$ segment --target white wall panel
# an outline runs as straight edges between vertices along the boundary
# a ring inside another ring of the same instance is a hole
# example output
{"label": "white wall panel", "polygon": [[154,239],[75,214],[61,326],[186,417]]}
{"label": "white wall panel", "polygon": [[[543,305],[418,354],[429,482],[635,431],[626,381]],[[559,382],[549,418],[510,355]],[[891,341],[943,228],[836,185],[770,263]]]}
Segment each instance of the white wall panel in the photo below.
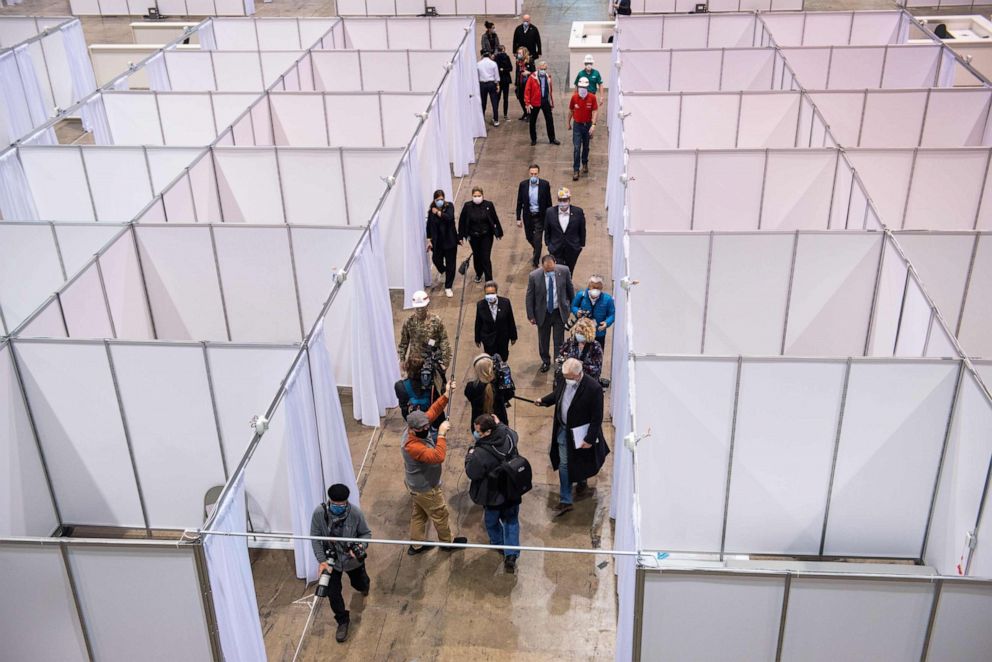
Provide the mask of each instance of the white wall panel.
{"label": "white wall panel", "polygon": [[211,487],[225,484],[225,478],[201,346],[115,345],[111,348],[133,445],[135,461],[144,496],[150,524],[154,528],[180,529],[197,526],[203,522],[204,495]]}
{"label": "white wall panel", "polygon": [[871,148],[902,147],[912,147],[917,146],[926,106],[926,91],[887,91],[875,93],[866,93],[867,97],[864,108],[864,116],[860,136],[860,146]]}
{"label": "white wall panel", "polygon": [[696,51],[674,51],[670,54],[672,59],[670,89],[674,91],[707,91],[720,89],[722,52],[716,50],[700,50]]}
{"label": "white wall panel", "polygon": [[0,303],[6,323],[11,330],[18,325],[64,282],[52,229],[48,224],[17,225],[0,223]]}
{"label": "white wall panel", "polygon": [[58,344],[21,342],[16,349],[22,374],[64,523],[144,528],[144,524],[137,490],[105,349],[102,344]]}
{"label": "white wall panel", "polygon": [[882,83],[882,88],[923,88],[933,86],[936,79],[937,69],[939,62],[940,47],[936,45],[930,46],[917,44],[910,47],[891,47],[887,49],[885,68]]}
{"label": "white wall panel", "polygon": [[828,555],[855,555],[916,558],[920,553],[957,374],[957,364],[927,361],[915,363],[855,363],[852,367],[833,485],[824,551]]}
{"label": "white wall panel", "polygon": [[[677,153],[670,152],[662,154],[645,154],[631,153],[628,162],[627,173],[629,177],[627,188],[630,217],[629,222],[631,230],[688,230],[692,228],[694,164],[696,157],[694,153]],[[662,215],[651,210],[665,210]]]}
{"label": "white wall panel", "polygon": [[750,47],[754,45],[755,31],[755,18],[747,15],[711,15],[709,21],[708,48],[717,48]]}
{"label": "white wall panel", "polygon": [[[803,15],[803,45],[833,45],[844,39],[845,35],[849,34],[852,16],[843,12],[824,12],[820,13],[811,13]],[[773,29],[773,36],[778,40],[777,34]]]}
{"label": "white wall panel", "polygon": [[328,140],[322,95],[276,94],[272,94],[268,98],[272,114],[272,122],[275,133],[275,144],[299,147],[328,146]]}
{"label": "white wall panel", "polygon": [[[32,193],[39,218],[56,221],[62,220],[77,221],[95,220],[93,209],[79,148],[72,147],[22,146],[18,151]],[[46,191],[59,191],[59,195],[46,195]],[[31,220],[29,219],[7,219],[11,220]]]}
{"label": "white wall panel", "polygon": [[785,353],[800,356],[856,356],[863,355],[882,240],[881,236],[837,234],[801,234],[797,247],[796,264],[789,305],[788,325],[785,340]]}
{"label": "white wall panel", "polygon": [[984,151],[940,150],[928,150],[917,153],[913,177],[913,186],[910,192],[903,227],[909,229],[973,229],[978,212],[980,195],[985,182],[985,167],[988,162],[988,153]]}
{"label": "white wall panel", "polygon": [[750,553],[813,555],[818,554],[846,365],[842,362],[748,362],[743,363],[727,521],[726,550]]}
{"label": "white wall panel", "polygon": [[215,75],[213,61],[217,52],[175,51],[176,52],[167,51],[164,56],[172,91],[205,91],[219,89]]}
{"label": "white wall panel", "polygon": [[867,189],[877,209],[882,221],[890,228],[899,228],[902,221],[914,153],[910,150],[889,151],[856,149],[847,151],[847,155]]}
{"label": "white wall panel", "polygon": [[786,48],[782,50],[782,54],[788,61],[790,67],[804,87],[811,90],[826,89],[830,61],[831,49],[827,48]]}
{"label": "white wall panel", "polygon": [[832,196],[838,157],[835,152],[810,152],[777,151],[768,153],[760,223],[761,229],[826,229],[829,221],[830,202]]}
{"label": "white wall panel", "polygon": [[809,96],[816,105],[829,127],[834,138],[842,145],[846,147],[855,147],[858,143],[864,96],[865,92],[813,92]]}
{"label": "white wall panel", "polygon": [[213,51],[212,56],[214,72],[218,91],[256,91],[261,92],[264,88],[260,61],[264,55],[257,52],[231,52]]}
{"label": "white wall panel", "polygon": [[[623,121],[624,142],[629,145],[644,149],[673,149],[678,146],[680,115],[680,96],[671,94],[653,96],[623,95],[623,111],[631,113]],[[693,118],[689,117],[686,122],[692,122]]]}
{"label": "white wall panel", "polygon": [[388,42],[386,20],[381,19],[367,20],[349,18],[342,21],[344,28],[346,39],[345,47],[353,49],[386,49],[390,47]]}
{"label": "white wall panel", "polygon": [[886,240],[883,249],[882,265],[879,275],[879,279],[868,351],[867,356],[893,356],[899,327],[899,323],[906,284],[907,268],[904,261],[890,241]]}
{"label": "white wall panel", "polygon": [[151,340],[154,336],[146,296],[133,237],[129,231],[112,244],[99,258],[100,265],[103,275],[111,314],[114,321],[114,327],[118,338],[138,340]]}
{"label": "white wall panel", "polygon": [[92,256],[115,235],[121,230],[120,226],[109,225],[81,224],[55,226],[55,231],[58,238],[62,257],[67,274],[71,275],[79,271]]}
{"label": "white wall panel", "polygon": [[652,16],[650,17],[638,17],[637,22],[631,21],[629,30],[624,30],[621,43],[624,50],[639,49],[656,49],[661,48],[661,37],[665,16]]}
{"label": "white wall panel", "polygon": [[670,49],[707,48],[707,39],[709,20],[701,20],[698,16],[681,15],[667,15],[662,26],[662,48]]}
{"label": "white wall panel", "polygon": [[314,83],[316,90],[359,90],[366,89],[362,84],[362,73],[359,63],[359,53],[355,51],[314,51],[310,54],[314,72]]}
{"label": "white wall panel", "polygon": [[382,118],[379,109],[378,95],[370,94],[361,96],[327,95],[323,98],[327,111],[330,145],[337,147],[364,147],[381,145],[383,129],[381,125]]}
{"label": "white wall panel", "polygon": [[410,141],[420,122],[417,113],[425,111],[428,107],[432,96],[427,94],[417,95],[410,95],[383,95],[381,106],[383,129],[383,146],[405,148]]}
{"label": "white wall panel", "polygon": [[291,231],[294,255],[298,278],[305,329],[311,328],[333,286],[335,273],[343,269],[352,253],[362,232],[361,228],[305,228],[293,227]]}
{"label": "white wall panel", "polygon": [[360,56],[361,62],[360,66],[363,79],[364,89],[371,91],[411,91],[411,81],[407,51],[398,52],[388,51],[361,51]]}
{"label": "white wall panel", "polygon": [[159,122],[159,114],[156,104],[156,95],[152,93],[129,92],[107,93],[100,95],[106,111],[113,145],[165,145]]}
{"label": "white wall panel", "polygon": [[850,30],[850,44],[878,45],[904,43],[905,39],[902,28],[904,23],[904,16],[897,11],[866,11],[862,12],[854,12]]}
{"label": "white wall panel", "polygon": [[256,25],[260,21],[250,20],[229,20],[220,19],[212,21],[218,50],[258,50],[258,43]]}
{"label": "white wall panel", "polygon": [[958,339],[968,356],[979,356],[988,357],[992,356],[992,308],[987,304],[992,296],[992,239],[982,234],[979,238],[967,299],[964,305]]}
{"label": "white wall panel", "polygon": [[670,67],[674,66],[671,51],[645,51],[641,52],[623,51],[620,56],[622,64],[622,71],[620,75],[620,88],[622,92],[633,91],[666,91],[671,89],[669,75]]}
{"label": "white wall panel", "polygon": [[165,148],[150,148],[145,151],[151,173],[151,179],[155,194],[161,193],[203,150],[198,147],[167,147]]}
{"label": "white wall panel", "polygon": [[740,100],[740,95],[684,95],[681,102],[679,146],[683,148],[714,149],[734,147],[737,135]]}
{"label": "white wall panel", "polygon": [[950,147],[979,146],[986,144],[983,139],[989,117],[989,106],[992,96],[987,89],[979,89],[969,90],[931,90],[922,137],[921,147]]}
{"label": "white wall panel", "polygon": [[928,233],[898,233],[896,239],[919,274],[929,295],[932,297],[937,308],[953,330],[956,326],[959,316],[973,248],[977,236],[970,234],[945,234],[926,232]]}
{"label": "white wall panel", "polygon": [[159,94],[158,103],[166,144],[173,145],[208,145],[218,136],[214,123],[214,113],[212,107],[212,95],[202,94]]}
{"label": "white wall panel", "polygon": [[709,309],[705,331],[705,352],[713,354],[743,354],[776,355],[780,353],[789,277],[793,251],[793,236],[784,234],[751,235],[720,235],[714,237],[710,280]]}
{"label": "white wall panel", "polygon": [[450,51],[419,51],[410,53],[410,91],[433,92],[440,84],[446,70],[445,65],[452,60]]}
{"label": "white wall panel", "polygon": [[282,75],[286,73],[303,54],[303,51],[269,51],[258,54],[261,62],[263,77],[263,87],[268,87],[274,84]]}
{"label": "white wall panel", "polygon": [[729,91],[738,90],[766,90],[777,86],[772,83],[776,57],[774,49],[748,49],[728,52],[724,58],[720,89]]}
{"label": "white wall panel", "polygon": [[350,222],[353,225],[367,225],[379,201],[386,191],[384,178],[393,175],[402,155],[402,149],[385,149],[372,151],[357,151],[343,150],[342,154]]}
{"label": "white wall panel", "polygon": [[650,571],[645,574],[643,593],[643,613],[638,615],[642,622],[641,659],[687,660],[720,659],[726,656],[728,643],[732,642],[734,658],[745,660],[760,660],[775,659],[784,585],[783,577],[746,577],[691,575]]}
{"label": "white wall panel", "polygon": [[784,661],[824,662],[842,659],[869,659],[879,662],[894,662],[917,658],[922,647],[932,598],[933,585],[923,581],[909,582],[856,579],[829,579],[795,578],[791,585],[782,655]]}
{"label": "white wall panel", "polygon": [[637,481],[642,512],[652,514],[641,521],[641,542],[644,549],[719,552],[721,538],[727,465],[729,455],[732,413],[737,367],[736,360],[638,360],[635,367],[636,392],[651,394],[650,406],[639,406],[635,413],[638,429],[655,429],[650,441],[638,446]]}
{"label": "white wall panel", "polygon": [[928,660],[955,660],[961,662],[979,662],[987,657],[988,653],[992,648],[992,629],[987,626],[992,620],[992,588],[987,585],[971,585],[952,583],[945,583],[941,592],[939,605],[928,650]]}
{"label": "white wall panel", "polygon": [[284,219],[275,153],[273,149],[218,148],[213,151],[225,222],[266,224],[283,223]]}
{"label": "white wall panel", "polygon": [[26,338],[63,338],[67,337],[61,310],[57,302],[53,298],[46,302],[39,312],[21,330],[19,336]]}
{"label": "white wall panel", "polygon": [[153,196],[148,168],[142,148],[105,147],[91,146],[83,150],[86,170],[95,205],[98,219],[102,221],[125,222],[133,220]]}
{"label": "white wall panel", "polygon": [[71,338],[112,338],[114,335],[96,265],[92,264],[62,292],[60,296],[66,325]]}
{"label": "white wall panel", "polygon": [[694,203],[693,230],[757,230],[761,204],[761,188],[766,157],[766,152],[726,152],[700,153],[698,157]]}
{"label": "white wall panel", "polygon": [[346,208],[347,199],[343,181],[340,153],[336,150],[316,151],[279,151],[279,164],[283,179],[287,222],[297,224],[344,225],[348,223]]}
{"label": "white wall panel", "polygon": [[216,94],[212,95],[213,105],[213,112],[216,122],[216,126],[217,132],[222,131],[233,123],[256,98],[255,94],[247,94],[227,93],[225,94]]}
{"label": "white wall panel", "polygon": [[829,79],[826,84],[829,89],[840,89],[845,90],[878,88],[882,80],[886,57],[885,48],[868,47],[858,48],[833,48]]}
{"label": "white wall panel", "polygon": [[784,148],[796,146],[796,132],[801,96],[794,93],[779,94],[742,95],[740,126],[736,146],[740,148]]}
{"label": "white wall panel", "polygon": [[[69,547],[68,554],[79,596],[80,605],[94,651],[94,657],[107,661],[194,659],[210,659],[211,650],[207,623],[192,549],[140,549],[89,547]],[[134,590],[140,586],[155,596],[155,600],[136,600]]]}
{"label": "white wall panel", "polygon": [[298,26],[298,18],[276,18],[270,17],[263,20],[254,21],[258,37],[258,47],[262,50],[279,50],[301,48],[305,48],[315,41],[319,36],[313,38],[306,44],[300,44],[300,32]]}

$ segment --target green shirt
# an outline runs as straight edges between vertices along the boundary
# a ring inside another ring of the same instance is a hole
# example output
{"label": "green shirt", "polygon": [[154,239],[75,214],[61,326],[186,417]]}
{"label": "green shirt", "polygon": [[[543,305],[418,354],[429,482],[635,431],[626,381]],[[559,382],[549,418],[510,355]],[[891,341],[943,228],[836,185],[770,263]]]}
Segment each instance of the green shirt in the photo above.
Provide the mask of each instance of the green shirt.
{"label": "green shirt", "polygon": [[577,86],[579,79],[583,77],[587,78],[589,82],[588,89],[590,93],[596,94],[599,86],[602,85],[602,78],[600,73],[595,69],[588,73],[587,73],[584,68],[577,74],[573,85]]}

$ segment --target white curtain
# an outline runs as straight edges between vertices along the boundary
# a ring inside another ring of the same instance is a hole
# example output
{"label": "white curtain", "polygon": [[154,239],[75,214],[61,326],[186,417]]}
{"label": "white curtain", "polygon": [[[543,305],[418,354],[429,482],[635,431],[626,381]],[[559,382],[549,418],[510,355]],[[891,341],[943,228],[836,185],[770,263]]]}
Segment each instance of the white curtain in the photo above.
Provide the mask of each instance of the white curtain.
{"label": "white curtain", "polygon": [[[77,20],[61,28],[62,40],[68,63],[73,92],[73,101],[78,102],[94,91],[97,85],[80,22]],[[92,113],[102,111],[105,119],[106,114],[101,105],[100,110],[95,110],[89,103],[82,107],[81,117],[84,130],[91,132],[94,121],[91,117]]]}
{"label": "white curtain", "polygon": [[0,153],[0,216],[6,220],[38,220],[38,215],[31,190],[21,162],[16,149],[10,149],[4,153]]}
{"label": "white curtain", "polygon": [[[24,97],[32,119],[33,127],[39,127],[54,115],[54,109],[46,109],[44,101],[33,60],[25,45],[14,49],[15,59],[23,83]],[[57,144],[53,129],[48,129],[37,137],[36,144]]]}
{"label": "white curtain", "polygon": [[213,27],[213,19],[209,19],[198,30],[200,50],[207,51],[213,51],[217,50],[215,35]]}
{"label": "white curtain", "polygon": [[625,194],[625,186],[620,178],[621,174],[625,174],[626,168],[626,162],[623,127],[623,122],[618,119],[608,130],[609,134],[608,149],[608,163],[609,163],[606,192],[606,206],[608,210],[608,232],[615,238],[624,231],[620,223]]}
{"label": "white curtain", "polygon": [[153,91],[171,91],[171,84],[163,51],[149,59],[145,66],[147,71],[149,82],[149,88]]}
{"label": "white curtain", "polygon": [[114,144],[102,93],[94,96],[85,103],[82,108],[82,115],[85,128],[88,121],[89,125],[88,130],[92,131],[94,138],[94,144],[99,145],[112,145]]}
{"label": "white curtain", "polygon": [[[32,58],[24,46],[0,54],[0,111],[6,115],[6,123],[9,133],[6,139],[8,144],[22,139],[49,119],[49,114],[45,107]],[[33,140],[36,144],[56,144],[54,132],[48,128]]]}
{"label": "white curtain", "polygon": [[[244,0],[244,4],[245,16],[250,16],[255,13],[255,9],[254,0]],[[270,2],[273,0],[263,0],[266,2]]]}
{"label": "white curtain", "polygon": [[392,385],[399,379],[399,368],[394,347],[393,322],[385,265],[385,255],[378,227],[379,220],[377,215],[372,221],[367,239],[358,250],[358,254],[348,277],[355,289],[352,295],[352,325],[353,415],[365,425],[376,426],[387,408],[398,404]]}
{"label": "white curtain", "polygon": [[[267,660],[260,622],[247,546],[247,539],[242,537],[206,535],[204,545],[220,642],[225,659],[240,662],[263,662]],[[246,533],[246,509],[243,472],[234,479],[228,497],[218,505],[218,512],[211,531]]]}
{"label": "white curtain", "polygon": [[425,273],[425,229],[427,202],[423,197],[419,170],[416,164],[419,162],[416,141],[404,157],[398,181],[401,190],[393,193],[402,197],[396,206],[402,228],[404,252],[403,268],[404,302],[411,302],[414,292],[423,289],[429,282],[429,272]]}
{"label": "white curtain", "polygon": [[[623,436],[630,432],[630,405],[628,389],[629,369],[627,322],[627,294],[619,286],[619,280],[615,275],[614,286],[614,298],[616,309],[616,321],[614,325],[611,362],[612,366],[611,410],[616,434],[614,439],[615,451],[610,512],[611,517],[618,518],[618,502],[621,497],[619,492],[620,478],[626,453],[622,446]],[[622,243],[622,239],[618,237],[613,240],[618,244]]]}
{"label": "white curtain", "polygon": [[[286,416],[285,439],[289,480],[289,497],[292,520],[293,534],[301,536],[309,535],[311,515],[315,507],[324,500],[325,489],[323,482],[317,425],[308,362],[302,359],[288,379],[283,404]],[[318,566],[309,541],[293,539],[296,576],[309,582],[316,580]]]}
{"label": "white curtain", "polygon": [[[443,106],[440,97],[436,97],[434,102],[429,111],[429,115],[424,127],[425,133],[420,143],[427,146],[427,150],[434,148],[432,174],[430,180],[430,188],[444,190],[447,195],[453,197],[449,150],[448,142],[445,137]],[[431,155],[425,150],[424,158],[430,159]]]}
{"label": "white curtain", "polygon": [[468,98],[464,100],[464,117],[469,123],[469,135],[473,137],[486,137],[487,133],[485,118],[481,106],[479,95],[478,75],[476,66],[475,51],[477,42],[474,25],[468,38],[463,42],[457,59],[461,67],[463,84]]}

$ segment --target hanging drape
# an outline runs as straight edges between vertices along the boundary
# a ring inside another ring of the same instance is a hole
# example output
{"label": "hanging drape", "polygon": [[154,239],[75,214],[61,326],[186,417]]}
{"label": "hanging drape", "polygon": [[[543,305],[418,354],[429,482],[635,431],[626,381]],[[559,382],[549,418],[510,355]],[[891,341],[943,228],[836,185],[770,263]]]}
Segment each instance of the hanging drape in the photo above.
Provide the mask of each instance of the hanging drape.
{"label": "hanging drape", "polygon": [[429,283],[429,273],[425,274],[425,230],[427,202],[423,197],[418,164],[419,162],[416,140],[404,157],[397,185],[402,189],[391,194],[400,196],[398,203],[394,208],[399,217],[403,239],[404,253],[403,265],[404,305],[412,300],[413,295],[416,291],[421,290]]}
{"label": "hanging drape", "polygon": [[[423,145],[425,145],[424,158],[431,159],[433,166],[430,188],[444,190],[446,194],[453,197],[450,162],[449,148],[445,130],[443,106],[438,95],[428,112],[428,119],[424,126],[425,133]],[[434,150],[433,159],[429,153],[430,148]]]}
{"label": "hanging drape", "polygon": [[[32,121],[32,128],[40,126],[46,122],[54,115],[54,109],[46,109],[44,101],[33,60],[26,46],[22,46],[14,49],[14,55],[23,85],[24,96]],[[35,144],[57,144],[54,132],[50,127],[35,138]]]}
{"label": "hanging drape", "polygon": [[[61,33],[72,85],[74,103],[80,101],[96,89],[97,85],[91,62],[88,54],[84,36],[80,22],[77,20],[61,28]],[[94,119],[90,116],[95,112],[103,112],[105,122],[105,111],[100,103],[99,111],[90,104],[83,105],[81,117],[84,130],[92,132]]]}
{"label": "hanging drape", "polygon": [[0,155],[0,215],[5,220],[38,220],[38,215],[31,189],[16,149],[10,149]]}
{"label": "hanging drape", "polygon": [[217,50],[215,35],[213,27],[213,19],[208,19],[198,30],[200,50],[205,51],[213,51]]}
{"label": "hanging drape", "polygon": [[[287,381],[286,392],[283,402],[286,418],[285,442],[287,456],[289,496],[293,533],[299,536],[309,535],[311,515],[315,507],[325,499],[326,490],[323,481],[316,416],[308,363],[305,359],[300,361]],[[308,540],[293,539],[296,576],[309,582],[316,580],[318,564]]]}
{"label": "hanging drape", "polygon": [[398,405],[393,386],[399,378],[399,369],[394,346],[392,314],[385,267],[385,253],[379,233],[378,215],[372,220],[366,240],[359,250],[348,277],[350,286],[355,288],[352,294],[352,320],[353,414],[367,426],[377,426],[386,408]]}
{"label": "hanging drape", "polygon": [[[49,116],[44,104],[32,58],[24,46],[0,53],[0,112],[5,113],[8,135],[2,136],[5,141],[4,145],[13,143],[23,138],[48,120]],[[39,144],[56,144],[54,132],[49,129],[43,132],[35,142]]]}
{"label": "hanging drape", "polygon": [[611,378],[615,387],[610,389],[611,410],[616,431],[615,442],[617,453],[614,464],[610,510],[611,517],[618,518],[617,504],[622,498],[619,493],[620,478],[623,460],[627,457],[621,448],[623,436],[630,432],[629,363],[629,340],[628,294],[620,286],[621,279],[626,276],[626,253],[629,239],[627,235],[620,234],[614,237],[614,300],[616,308],[611,360],[612,369]]}
{"label": "hanging drape", "polygon": [[153,91],[171,91],[171,84],[165,59],[164,52],[160,52],[147,61],[145,66],[147,71],[149,83],[149,88]]}
{"label": "hanging drape", "polygon": [[623,121],[618,119],[608,130],[609,134],[608,148],[609,152],[609,163],[623,164],[621,171],[616,173],[616,169],[611,170],[607,178],[606,197],[606,205],[608,212],[608,232],[615,237],[622,233],[623,229],[620,223],[625,193],[625,186],[620,176],[626,173],[626,157],[624,153]]}
{"label": "hanging drape", "polygon": [[477,69],[475,65],[475,44],[479,43],[476,39],[474,24],[467,39],[463,41],[458,57],[458,62],[461,67],[463,85],[468,97],[465,101],[464,116],[468,123],[469,135],[473,138],[486,137],[487,133],[485,119],[481,106],[481,100],[479,96],[479,89]]}
{"label": "hanging drape", "polygon": [[[244,6],[245,16],[252,16],[255,12],[255,7],[254,0],[244,0]],[[266,2],[270,2],[272,0],[265,0]]]}
{"label": "hanging drape", "polygon": [[88,120],[94,139],[94,144],[99,145],[114,145],[108,118],[102,94],[97,94],[83,104],[82,111],[82,115],[84,119],[84,126]]}
{"label": "hanging drape", "polygon": [[[205,535],[204,547],[218,631],[224,658],[241,662],[263,662],[267,659],[261,628],[246,538],[215,535]],[[234,479],[227,497],[219,504],[216,518],[211,529],[215,531],[245,533],[246,529],[246,513],[244,475],[240,474]]]}

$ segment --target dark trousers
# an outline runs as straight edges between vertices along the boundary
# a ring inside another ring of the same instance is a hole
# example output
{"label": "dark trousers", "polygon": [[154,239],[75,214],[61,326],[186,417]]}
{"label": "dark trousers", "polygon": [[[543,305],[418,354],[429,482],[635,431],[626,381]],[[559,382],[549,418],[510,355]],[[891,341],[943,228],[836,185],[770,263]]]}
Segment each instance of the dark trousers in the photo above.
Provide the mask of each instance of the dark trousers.
{"label": "dark trousers", "polygon": [[[553,110],[548,100],[544,100],[540,108],[544,116],[549,141],[556,140],[553,117]],[[535,107],[530,114],[529,123],[531,141],[536,142],[537,138],[536,129],[536,125],[538,114]]]}
{"label": "dark trousers", "polygon": [[451,289],[454,282],[457,268],[457,245],[450,249],[445,249],[435,248],[432,252],[432,260],[434,265],[438,272],[445,275],[445,289]]}
{"label": "dark trousers", "polygon": [[528,114],[526,108],[526,104],[524,100],[524,83],[515,86],[515,91],[516,97],[518,101],[525,116]]}
{"label": "dark trousers", "polygon": [[493,120],[499,122],[499,111],[498,107],[499,95],[498,87],[495,81],[488,82],[480,82],[480,93],[483,112],[485,112],[487,105],[487,97],[491,102],[493,110]]}
{"label": "dark trousers", "polygon": [[505,118],[508,118],[508,109],[509,97],[510,81],[502,82],[499,83],[499,97],[502,102],[503,114]]}
{"label": "dark trousers", "polygon": [[509,338],[498,338],[491,342],[483,342],[483,351],[490,356],[494,354],[499,354],[504,361],[507,361],[509,357]]}
{"label": "dark trousers", "polygon": [[544,322],[538,325],[539,354],[544,363],[551,363],[552,359],[552,354],[549,354],[549,346],[551,338],[553,332],[553,357],[557,357],[563,344],[564,334],[564,322],[558,309],[552,313],[547,313],[545,317]]}
{"label": "dark trousers", "polygon": [[541,251],[543,243],[544,225],[544,216],[540,213],[532,213],[528,211],[523,218],[525,236],[529,244],[533,247],[532,266],[537,267],[541,255]]}
{"label": "dark trousers", "polygon": [[557,263],[567,266],[571,272],[573,279],[575,276],[575,268],[582,249],[575,250],[565,245],[550,253],[555,257]]}
{"label": "dark trousers", "polygon": [[[350,612],[346,608],[342,593],[342,571],[332,569],[328,590],[328,598],[337,624],[349,622]],[[370,586],[370,580],[364,564],[357,568],[347,572],[352,588],[357,591],[362,592],[368,591]]]}
{"label": "dark trousers", "polygon": [[473,253],[473,261],[476,277],[480,277],[487,281],[492,279],[492,272],[491,253],[493,242],[493,234],[485,234],[481,235],[471,236],[469,240]]}
{"label": "dark trousers", "polygon": [[578,172],[580,168],[580,159],[583,166],[587,166],[588,164],[590,141],[590,132],[591,123],[581,123],[573,122],[572,138],[573,146],[573,171]]}
{"label": "dark trousers", "polygon": [[596,342],[600,347],[603,353],[604,359],[605,361],[606,353],[606,337],[604,334],[602,337],[598,336],[595,338]]}

